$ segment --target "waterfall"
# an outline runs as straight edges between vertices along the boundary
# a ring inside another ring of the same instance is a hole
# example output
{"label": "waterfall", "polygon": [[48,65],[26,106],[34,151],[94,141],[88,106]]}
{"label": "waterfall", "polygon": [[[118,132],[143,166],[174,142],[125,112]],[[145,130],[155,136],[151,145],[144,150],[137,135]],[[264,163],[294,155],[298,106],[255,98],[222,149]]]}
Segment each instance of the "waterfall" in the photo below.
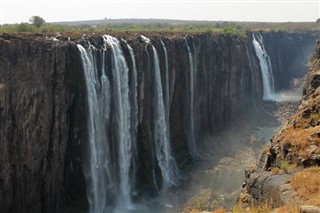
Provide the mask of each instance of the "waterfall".
{"label": "waterfall", "polygon": [[[89,171],[86,175],[87,183],[87,194],[90,207],[90,212],[93,213],[99,212],[103,213],[107,212],[107,204],[106,202],[109,190],[111,190],[113,180],[111,172],[112,171],[110,159],[110,152],[107,139],[106,128],[109,122],[110,102],[110,84],[105,72],[104,63],[102,63],[101,72],[101,76],[98,76],[98,69],[95,56],[97,51],[92,45],[86,50],[81,45],[77,45],[81,55],[87,91],[87,99],[88,111],[87,122],[89,145]],[[104,54],[103,53],[102,61],[104,62]]]}
{"label": "waterfall", "polygon": [[187,40],[186,36],[185,39],[185,43],[187,48],[189,60],[190,74],[190,107],[190,117],[189,134],[188,145],[190,154],[193,159],[195,159],[197,154],[197,149],[195,141],[195,133],[194,108],[194,87],[195,71],[194,58],[188,43]]}
{"label": "waterfall", "polygon": [[[137,70],[134,52],[127,42],[123,40],[129,51],[132,64],[132,68],[129,82],[129,69],[120,44],[118,39],[104,34],[103,39],[104,45],[99,48],[89,44],[85,49],[82,45],[78,45],[81,56],[86,84],[87,96],[88,137],[89,145],[88,169],[85,173],[87,184],[87,195],[90,207],[90,213],[104,213],[110,211],[110,204],[115,206],[117,210],[132,208],[132,201],[131,196],[136,173],[136,164],[135,157],[137,154],[137,147],[136,142],[138,123],[137,78]],[[154,100],[153,104],[154,112],[154,127],[153,131],[155,155],[157,164],[160,168],[162,179],[162,189],[165,190],[176,184],[177,174],[178,170],[174,159],[171,152],[169,124],[170,105],[169,100],[169,75],[167,49],[162,41],[162,46],[164,51],[165,63],[165,78],[164,86],[162,87],[159,61],[159,57],[156,49],[147,38],[145,38],[147,43],[152,49],[149,60],[152,66],[154,86]]]}
{"label": "waterfall", "polygon": [[168,112],[168,109],[165,109],[161,79],[160,71],[159,60],[158,54],[156,49],[152,44],[153,56],[153,63],[155,83],[155,113],[154,138],[156,157],[161,171],[163,183],[163,189],[165,190],[171,186],[175,185],[175,177],[177,170],[176,164],[171,152],[170,142],[169,129],[167,117],[166,112]]}
{"label": "waterfall", "polygon": [[112,51],[112,61],[111,59],[113,82],[114,112],[114,115],[116,119],[116,130],[118,150],[119,182],[120,187],[117,199],[119,205],[120,203],[122,208],[124,206],[126,207],[131,205],[131,195],[130,172],[130,168],[132,156],[132,144],[130,128],[131,119],[130,114],[129,87],[128,76],[128,67],[126,62],[121,48],[120,43],[117,39],[111,36],[105,35],[103,37],[105,44],[110,46]]}
{"label": "waterfall", "polygon": [[261,71],[262,72],[263,88],[263,99],[266,100],[272,100],[275,98],[274,89],[274,80],[271,63],[270,58],[267,53],[264,47],[263,41],[263,37],[258,33],[256,34],[254,33],[252,34],[253,38],[253,44],[257,57],[259,58]]}
{"label": "waterfall", "polygon": [[132,65],[132,70],[130,78],[131,80],[129,87],[130,87],[130,93],[131,117],[131,132],[132,148],[134,155],[132,159],[133,177],[131,177],[132,179],[132,185],[133,185],[135,181],[136,167],[136,159],[138,154],[137,151],[137,144],[136,139],[137,135],[138,123],[138,110],[137,89],[138,85],[137,74],[137,70],[134,52],[130,45],[124,40],[122,41],[126,43],[126,44],[130,54]]}
{"label": "waterfall", "polygon": [[[85,77],[87,93],[88,117],[89,163],[89,168],[86,172],[87,188],[87,195],[90,207],[90,213],[104,213],[109,211],[107,205],[109,198],[114,198],[116,202],[116,206],[120,208],[131,208],[131,196],[132,186],[131,169],[135,166],[133,160],[133,154],[136,150],[135,140],[137,129],[137,76],[134,57],[132,57],[133,68],[132,75],[133,82],[130,88],[132,93],[129,98],[129,70],[118,39],[106,35],[103,36],[104,44],[103,49],[97,49],[91,45],[86,49],[80,45],[78,45],[82,60]],[[111,68],[112,81],[109,82],[106,72],[106,53],[111,50],[111,64],[107,66]],[[111,126],[114,132],[114,137],[108,135],[107,130],[112,121],[115,123]],[[110,147],[114,147],[112,156]],[[113,137],[112,143],[107,140]],[[132,49],[129,48],[130,54],[133,54]],[[112,114],[109,113],[112,108]],[[131,111],[131,105],[133,106]]]}
{"label": "waterfall", "polygon": [[165,106],[166,124],[168,128],[167,129],[169,137],[170,138],[170,120],[169,122],[170,114],[170,91],[169,74],[168,59],[167,50],[165,46],[165,45],[162,40],[160,40],[164,51],[165,65],[165,79],[164,96],[164,100]]}

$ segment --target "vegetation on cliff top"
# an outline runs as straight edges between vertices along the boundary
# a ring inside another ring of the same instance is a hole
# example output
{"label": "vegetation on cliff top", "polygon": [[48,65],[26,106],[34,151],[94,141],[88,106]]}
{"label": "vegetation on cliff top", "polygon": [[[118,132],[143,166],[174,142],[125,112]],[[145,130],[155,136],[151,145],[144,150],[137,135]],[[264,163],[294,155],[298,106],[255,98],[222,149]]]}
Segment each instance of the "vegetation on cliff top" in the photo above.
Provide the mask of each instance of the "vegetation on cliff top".
{"label": "vegetation on cliff top", "polygon": [[142,32],[146,31],[159,32],[179,32],[192,33],[197,32],[201,33],[226,34],[234,35],[236,34],[245,36],[248,32],[257,31],[277,32],[294,31],[310,31],[320,30],[320,25],[317,23],[306,22],[296,23],[291,22],[281,23],[253,22],[238,22],[216,21],[183,21],[179,20],[175,21],[171,20],[161,20],[157,22],[153,20],[142,20],[133,22],[132,20],[112,21],[107,19],[101,20],[94,24],[89,21],[78,23],[46,23],[40,16],[34,16],[29,19],[30,23],[23,22],[19,24],[8,24],[0,25],[0,34],[7,33],[54,33],[58,32],[89,33],[94,33],[92,32],[100,33],[110,31],[118,31],[122,32],[126,31],[135,32]]}

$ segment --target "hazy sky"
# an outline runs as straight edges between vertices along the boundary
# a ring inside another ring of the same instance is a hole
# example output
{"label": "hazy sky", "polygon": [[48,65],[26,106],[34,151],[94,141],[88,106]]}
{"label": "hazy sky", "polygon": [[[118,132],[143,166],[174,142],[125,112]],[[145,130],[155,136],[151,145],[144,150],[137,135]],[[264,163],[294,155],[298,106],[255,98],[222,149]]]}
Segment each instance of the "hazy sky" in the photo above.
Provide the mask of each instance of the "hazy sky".
{"label": "hazy sky", "polygon": [[0,23],[14,23],[27,22],[31,16],[38,15],[42,17],[48,22],[63,21],[84,20],[109,18],[113,19],[122,18],[157,18],[174,19],[197,20],[247,21],[290,21],[294,22],[299,21],[315,21],[320,15],[319,8],[320,0],[224,0],[163,0],[64,0],[0,0]]}

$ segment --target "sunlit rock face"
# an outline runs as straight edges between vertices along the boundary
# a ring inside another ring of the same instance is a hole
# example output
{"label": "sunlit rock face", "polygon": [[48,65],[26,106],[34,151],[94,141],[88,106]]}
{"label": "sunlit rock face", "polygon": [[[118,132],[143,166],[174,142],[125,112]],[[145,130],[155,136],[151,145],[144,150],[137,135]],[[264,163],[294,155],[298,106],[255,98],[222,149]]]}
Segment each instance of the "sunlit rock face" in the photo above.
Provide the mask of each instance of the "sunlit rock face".
{"label": "sunlit rock face", "polygon": [[[128,93],[123,90],[116,92],[115,87],[122,86],[121,79],[116,83],[116,74],[112,67],[115,59],[113,46],[105,42],[103,35],[84,38],[71,38],[72,42],[62,36],[59,41],[41,36],[18,36],[2,35],[0,39],[0,200],[1,212],[59,212],[63,204],[76,200],[87,200],[87,190],[90,186],[85,177],[89,164],[90,135],[88,131],[88,115],[89,111],[88,93],[83,63],[83,58],[77,44],[81,45],[87,50],[89,43],[95,48],[95,64],[98,68],[97,75],[102,76],[102,63],[105,63],[105,75],[108,79],[110,91],[110,113],[108,123],[103,129],[110,153],[110,160],[114,182],[110,186],[114,193],[105,196],[109,205],[116,205],[118,187],[123,183],[119,179],[119,142],[119,109],[115,103],[120,100],[118,95]],[[130,189],[128,193],[123,187],[128,200],[133,201],[147,195],[154,196],[162,192],[166,185],[178,185],[182,177],[178,175],[202,155],[196,151],[205,134],[213,134],[233,126],[247,116],[259,111],[263,94],[263,86],[259,62],[252,44],[252,37],[244,37],[225,35],[162,35],[150,33],[144,37],[132,34],[113,35],[118,41],[117,47],[123,56],[122,63],[127,65],[128,91],[129,98],[124,97],[128,108],[122,109],[129,113],[130,122],[123,122],[131,126],[126,131],[134,145],[130,152],[132,164],[126,166],[130,179]],[[283,33],[263,33],[265,48],[270,57],[274,72],[275,84],[279,85],[287,80],[284,75],[296,77],[296,72],[288,68],[289,54],[294,58],[300,58],[301,52],[291,48],[302,49],[315,41],[308,33],[293,34]],[[176,167],[174,184],[166,179],[172,174],[166,176],[161,168],[164,164],[159,162],[173,162]],[[170,160],[164,161],[157,152],[159,148],[164,149],[163,140],[168,141],[170,148]],[[155,136],[166,132],[166,136]],[[284,57],[283,62],[278,57]],[[160,141],[161,146],[155,146]],[[285,41],[278,44],[278,40]]]}

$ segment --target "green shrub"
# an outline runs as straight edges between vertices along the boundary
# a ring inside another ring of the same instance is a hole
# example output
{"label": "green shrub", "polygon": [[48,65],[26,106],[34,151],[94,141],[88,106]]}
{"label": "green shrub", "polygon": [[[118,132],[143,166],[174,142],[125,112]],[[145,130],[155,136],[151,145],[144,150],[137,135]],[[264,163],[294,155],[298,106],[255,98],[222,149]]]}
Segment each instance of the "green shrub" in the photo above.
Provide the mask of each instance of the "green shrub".
{"label": "green shrub", "polygon": [[204,32],[209,34],[213,33],[213,29],[212,28],[208,28],[205,30],[206,31]]}
{"label": "green shrub", "polygon": [[33,26],[27,23],[20,23],[17,27],[17,31],[20,32],[32,32],[33,30]]}
{"label": "green shrub", "polygon": [[228,27],[226,28],[222,31],[226,34],[230,35],[234,35],[238,34],[238,32],[235,28],[231,27]]}
{"label": "green shrub", "polygon": [[281,169],[282,169],[284,173],[288,174],[289,172],[289,164],[287,160],[282,160],[281,163]]}

